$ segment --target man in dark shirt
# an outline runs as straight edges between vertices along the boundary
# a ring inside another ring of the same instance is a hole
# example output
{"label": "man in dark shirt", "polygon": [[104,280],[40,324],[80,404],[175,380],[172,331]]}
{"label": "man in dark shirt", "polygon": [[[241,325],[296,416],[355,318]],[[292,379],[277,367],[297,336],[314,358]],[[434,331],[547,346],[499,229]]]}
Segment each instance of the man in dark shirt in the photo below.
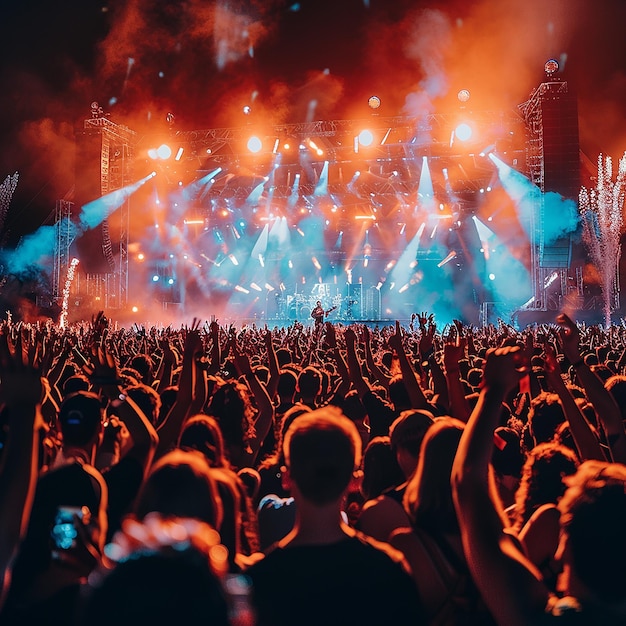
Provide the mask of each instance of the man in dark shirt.
{"label": "man in dark shirt", "polygon": [[315,307],[311,310],[311,316],[314,320],[316,330],[319,329],[323,323],[325,315],[324,309],[320,301],[318,300]]}
{"label": "man in dark shirt", "polygon": [[343,501],[354,471],[358,467],[361,453],[361,443],[356,426],[335,407],[327,406],[298,417],[287,431],[284,446],[288,482],[297,506],[295,527],[287,536],[268,550],[266,556],[247,570],[253,585],[253,601],[258,615],[258,625],[357,624],[361,626],[387,623],[420,625],[425,622],[419,597],[402,557],[388,545],[377,542],[353,530],[346,522],[342,512]]}

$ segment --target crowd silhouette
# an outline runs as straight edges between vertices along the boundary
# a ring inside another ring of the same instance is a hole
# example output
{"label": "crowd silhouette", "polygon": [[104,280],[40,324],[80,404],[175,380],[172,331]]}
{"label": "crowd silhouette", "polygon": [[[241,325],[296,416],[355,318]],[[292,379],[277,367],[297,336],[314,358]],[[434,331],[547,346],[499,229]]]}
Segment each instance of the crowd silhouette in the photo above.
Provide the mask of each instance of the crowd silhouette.
{"label": "crowd silhouette", "polygon": [[518,329],[502,321],[478,328],[457,321],[440,328],[432,313],[415,313],[407,324],[358,324],[227,325],[195,319],[185,326],[118,328],[100,311],[90,320],[62,327],[52,322],[0,322],[0,624],[42,623],[75,626],[107,624],[222,624],[232,626],[324,624],[524,625],[531,624],[626,624],[626,325],[582,325],[561,312],[552,323]]}

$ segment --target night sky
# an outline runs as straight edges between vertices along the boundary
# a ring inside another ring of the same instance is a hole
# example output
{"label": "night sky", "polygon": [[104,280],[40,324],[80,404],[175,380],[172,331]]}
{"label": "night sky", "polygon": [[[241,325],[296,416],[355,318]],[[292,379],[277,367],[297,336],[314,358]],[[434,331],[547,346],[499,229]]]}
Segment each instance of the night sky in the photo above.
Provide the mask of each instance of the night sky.
{"label": "night sky", "polygon": [[402,0],[303,0],[295,4],[279,0],[231,1],[65,0],[61,2],[21,1],[3,5],[0,27],[0,180],[17,171],[21,178],[4,226],[13,238],[35,229],[50,217],[57,199],[71,196],[74,179],[74,128],[90,115],[90,103],[97,100],[112,120],[147,135],[166,128],[166,113],[173,113],[177,130],[244,126],[243,105],[251,106],[255,119],[275,123],[323,119],[358,119],[368,114],[367,98],[374,93],[382,99],[382,116],[446,112],[461,88],[470,89],[475,110],[514,110],[542,80],[545,60],[556,57],[562,65],[562,76],[578,94],[581,149],[593,163],[601,153],[619,159],[626,149],[626,46],[622,29],[626,21],[626,3],[621,0],[485,0],[477,2],[429,2]]}

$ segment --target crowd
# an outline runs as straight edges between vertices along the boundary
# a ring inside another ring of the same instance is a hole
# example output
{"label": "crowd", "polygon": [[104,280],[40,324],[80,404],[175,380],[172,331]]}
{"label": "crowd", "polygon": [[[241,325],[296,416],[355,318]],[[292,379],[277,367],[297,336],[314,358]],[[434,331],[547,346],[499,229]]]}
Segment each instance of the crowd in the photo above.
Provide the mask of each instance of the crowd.
{"label": "crowd", "polygon": [[194,322],[177,328],[116,328],[101,311],[89,321],[62,328],[54,323],[0,323],[0,623],[83,626],[144,624],[220,624],[231,626],[422,624],[429,625],[626,624],[626,326],[579,325],[563,313],[551,324],[538,324],[519,330],[505,323],[477,328],[456,321],[440,329],[432,314],[415,314],[407,325],[316,324],[281,327]]}

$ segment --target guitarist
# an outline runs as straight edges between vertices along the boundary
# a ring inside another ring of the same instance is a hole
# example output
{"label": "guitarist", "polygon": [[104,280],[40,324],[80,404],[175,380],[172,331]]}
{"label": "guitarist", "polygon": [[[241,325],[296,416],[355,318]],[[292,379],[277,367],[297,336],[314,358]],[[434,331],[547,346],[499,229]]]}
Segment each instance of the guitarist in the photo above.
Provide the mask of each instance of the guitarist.
{"label": "guitarist", "polygon": [[311,310],[311,316],[314,320],[315,330],[319,330],[322,325],[323,325],[325,316],[337,307],[333,307],[325,311],[320,300],[318,300],[315,307]]}

